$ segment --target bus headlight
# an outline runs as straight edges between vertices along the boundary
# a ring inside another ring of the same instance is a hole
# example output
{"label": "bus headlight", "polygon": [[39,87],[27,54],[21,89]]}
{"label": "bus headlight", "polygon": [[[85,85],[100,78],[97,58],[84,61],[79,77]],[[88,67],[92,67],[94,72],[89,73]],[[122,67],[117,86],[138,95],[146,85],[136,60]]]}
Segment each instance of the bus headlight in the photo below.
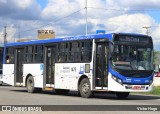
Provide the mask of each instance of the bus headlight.
{"label": "bus headlight", "polygon": [[114,76],[111,77],[116,81],[118,79]]}
{"label": "bus headlight", "polygon": [[121,84],[122,85],[123,84],[121,79],[118,79],[117,77],[117,82]]}
{"label": "bus headlight", "polygon": [[112,75],[113,80],[114,80],[120,84],[123,85],[123,84],[122,80],[117,77],[116,77]]}

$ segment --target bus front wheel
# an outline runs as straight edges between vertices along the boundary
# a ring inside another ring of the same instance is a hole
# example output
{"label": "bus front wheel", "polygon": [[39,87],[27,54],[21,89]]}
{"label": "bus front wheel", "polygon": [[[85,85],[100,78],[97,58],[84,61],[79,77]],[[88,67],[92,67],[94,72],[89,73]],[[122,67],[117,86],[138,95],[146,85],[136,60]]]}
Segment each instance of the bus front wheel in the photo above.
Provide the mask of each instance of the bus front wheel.
{"label": "bus front wheel", "polygon": [[27,80],[27,91],[30,93],[35,93],[36,92],[36,88],[34,86],[34,80],[32,76],[29,76]]}
{"label": "bus front wheel", "polygon": [[81,97],[86,98],[88,98],[92,96],[91,86],[88,78],[83,78],[85,79],[81,79],[83,80],[81,81],[79,86],[79,90]]}
{"label": "bus front wheel", "polygon": [[128,97],[129,96],[129,92],[116,92],[116,96],[121,99],[124,99]]}

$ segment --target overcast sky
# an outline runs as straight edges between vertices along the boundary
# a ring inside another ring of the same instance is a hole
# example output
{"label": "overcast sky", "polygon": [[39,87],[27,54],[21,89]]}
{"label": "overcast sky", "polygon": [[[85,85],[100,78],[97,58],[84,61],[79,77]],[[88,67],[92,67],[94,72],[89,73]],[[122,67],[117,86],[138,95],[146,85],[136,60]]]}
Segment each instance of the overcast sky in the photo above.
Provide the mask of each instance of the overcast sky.
{"label": "overcast sky", "polygon": [[[7,26],[7,40],[11,42],[15,41],[15,39],[22,38],[37,39],[37,30],[46,29],[52,29],[56,32],[56,37],[68,36],[79,35],[85,35],[85,0],[0,0],[0,42],[3,42],[4,30],[4,26]],[[156,50],[160,50],[160,0],[88,0],[88,34],[95,34],[96,30],[101,29],[106,30],[107,33],[116,32],[130,32],[146,34],[146,29],[143,28],[144,26],[151,27],[149,30],[149,35],[153,36],[154,42],[154,47]]]}

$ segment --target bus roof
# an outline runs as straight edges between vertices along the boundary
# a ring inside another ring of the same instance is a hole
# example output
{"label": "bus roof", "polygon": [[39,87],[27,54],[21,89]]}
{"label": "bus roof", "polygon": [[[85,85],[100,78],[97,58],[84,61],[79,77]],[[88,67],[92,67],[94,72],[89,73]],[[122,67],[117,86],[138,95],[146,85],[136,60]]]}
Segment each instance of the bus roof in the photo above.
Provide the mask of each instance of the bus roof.
{"label": "bus roof", "polygon": [[112,41],[112,35],[114,34],[129,35],[145,36],[147,35],[138,34],[130,33],[111,33],[109,34],[98,34],[88,35],[76,36],[72,36],[60,38],[45,39],[41,40],[35,40],[20,42],[7,43],[5,46],[19,46],[26,45],[39,44],[52,43],[56,42],[54,43],[58,42],[56,43],[60,42],[64,42],[78,40],[76,41],[80,40],[95,39],[106,38],[110,40],[108,41]]}

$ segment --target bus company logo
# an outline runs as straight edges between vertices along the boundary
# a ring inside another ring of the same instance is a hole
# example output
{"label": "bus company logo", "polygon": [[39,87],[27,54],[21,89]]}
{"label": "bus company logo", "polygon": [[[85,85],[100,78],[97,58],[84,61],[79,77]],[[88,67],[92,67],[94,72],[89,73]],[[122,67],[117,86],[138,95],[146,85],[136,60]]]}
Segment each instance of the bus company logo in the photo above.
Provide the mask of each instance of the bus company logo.
{"label": "bus company logo", "polygon": [[12,110],[11,106],[2,106],[2,111],[12,111]]}
{"label": "bus company logo", "polygon": [[72,40],[77,40],[90,39],[94,38],[94,35],[91,35],[87,36],[80,36],[72,37],[64,38],[63,41]]}
{"label": "bus company logo", "polygon": [[125,78],[127,79],[123,81],[127,82],[131,82],[133,80],[130,78]]}

